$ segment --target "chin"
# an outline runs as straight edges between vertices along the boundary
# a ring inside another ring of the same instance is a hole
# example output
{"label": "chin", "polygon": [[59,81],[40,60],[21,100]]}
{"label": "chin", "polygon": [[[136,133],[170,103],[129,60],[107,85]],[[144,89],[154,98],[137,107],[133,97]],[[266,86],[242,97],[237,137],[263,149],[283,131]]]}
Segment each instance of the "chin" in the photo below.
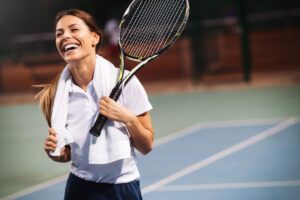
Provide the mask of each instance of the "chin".
{"label": "chin", "polygon": [[74,62],[78,61],[82,59],[82,57],[77,55],[69,55],[67,56],[63,56],[63,58],[66,62],[70,63],[68,62]]}

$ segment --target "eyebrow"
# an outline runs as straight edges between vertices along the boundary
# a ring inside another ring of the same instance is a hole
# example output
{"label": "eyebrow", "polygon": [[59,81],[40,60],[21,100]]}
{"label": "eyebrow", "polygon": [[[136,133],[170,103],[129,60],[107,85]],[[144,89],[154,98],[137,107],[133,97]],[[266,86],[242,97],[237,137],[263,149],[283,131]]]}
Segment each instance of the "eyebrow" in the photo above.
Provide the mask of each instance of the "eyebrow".
{"label": "eyebrow", "polygon": [[[76,24],[72,24],[67,27],[68,28],[70,28],[74,26],[79,25],[75,23]],[[56,32],[63,31],[63,29],[61,28],[59,29],[57,29]]]}

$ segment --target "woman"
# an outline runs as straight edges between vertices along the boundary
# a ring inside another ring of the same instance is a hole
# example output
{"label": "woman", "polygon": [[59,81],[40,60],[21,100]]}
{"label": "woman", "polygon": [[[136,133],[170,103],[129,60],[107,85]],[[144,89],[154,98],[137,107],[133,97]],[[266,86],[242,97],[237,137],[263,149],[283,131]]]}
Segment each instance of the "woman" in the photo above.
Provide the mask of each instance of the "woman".
{"label": "woman", "polygon": [[[39,93],[41,107],[49,125],[49,134],[45,141],[44,149],[52,160],[59,162],[66,162],[71,161],[71,168],[65,191],[65,199],[86,199],[107,199],[111,200],[118,199],[142,199],[139,183],[140,176],[136,164],[136,159],[134,148],[145,155],[152,150],[154,133],[149,112],[152,108],[144,89],[135,76],[124,89],[117,103],[108,96],[115,83],[119,71],[108,61],[96,54],[102,39],[100,31],[91,15],[81,10],[73,9],[59,12],[56,17],[56,46],[61,57],[68,63],[61,75]],[[99,111],[109,119],[99,137],[95,137],[88,133]]]}

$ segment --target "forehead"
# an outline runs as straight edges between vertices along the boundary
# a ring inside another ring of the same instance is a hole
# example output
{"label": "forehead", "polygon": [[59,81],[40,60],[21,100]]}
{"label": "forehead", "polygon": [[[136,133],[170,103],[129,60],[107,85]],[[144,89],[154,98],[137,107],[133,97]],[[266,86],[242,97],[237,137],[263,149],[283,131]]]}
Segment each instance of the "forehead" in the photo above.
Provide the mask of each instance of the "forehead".
{"label": "forehead", "polygon": [[57,23],[56,26],[56,30],[66,28],[72,25],[76,25],[83,26],[87,27],[87,26],[83,20],[75,16],[69,15],[65,15],[67,16],[63,16]]}

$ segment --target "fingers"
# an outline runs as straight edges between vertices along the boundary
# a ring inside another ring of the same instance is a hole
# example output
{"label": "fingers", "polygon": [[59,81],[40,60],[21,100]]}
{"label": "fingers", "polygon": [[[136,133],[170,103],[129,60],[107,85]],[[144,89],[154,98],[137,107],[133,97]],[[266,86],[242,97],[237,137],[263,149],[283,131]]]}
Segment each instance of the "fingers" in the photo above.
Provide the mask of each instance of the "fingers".
{"label": "fingers", "polygon": [[48,131],[49,135],[56,135],[57,134],[54,128],[49,128]]}
{"label": "fingers", "polygon": [[50,152],[48,151],[54,151],[56,149],[57,145],[57,135],[56,131],[52,128],[49,128],[49,132],[48,130],[49,133],[45,140],[44,146],[44,150],[48,153]]}
{"label": "fingers", "polygon": [[99,103],[100,107],[100,113],[106,116],[110,113],[113,108],[112,105],[113,107],[114,100],[113,100],[110,98],[106,96],[105,96],[101,98]]}
{"label": "fingers", "polygon": [[106,96],[105,96],[101,98],[99,103],[100,103],[101,106],[100,107],[102,106],[107,107],[109,107],[109,105],[113,104],[114,100]]}
{"label": "fingers", "polygon": [[125,107],[120,104],[112,99],[106,96],[105,96],[101,98],[99,104],[100,110],[99,110],[101,114],[110,119],[116,121],[120,122],[124,122],[128,121],[128,117],[129,118],[133,115],[135,115],[132,112]]}

